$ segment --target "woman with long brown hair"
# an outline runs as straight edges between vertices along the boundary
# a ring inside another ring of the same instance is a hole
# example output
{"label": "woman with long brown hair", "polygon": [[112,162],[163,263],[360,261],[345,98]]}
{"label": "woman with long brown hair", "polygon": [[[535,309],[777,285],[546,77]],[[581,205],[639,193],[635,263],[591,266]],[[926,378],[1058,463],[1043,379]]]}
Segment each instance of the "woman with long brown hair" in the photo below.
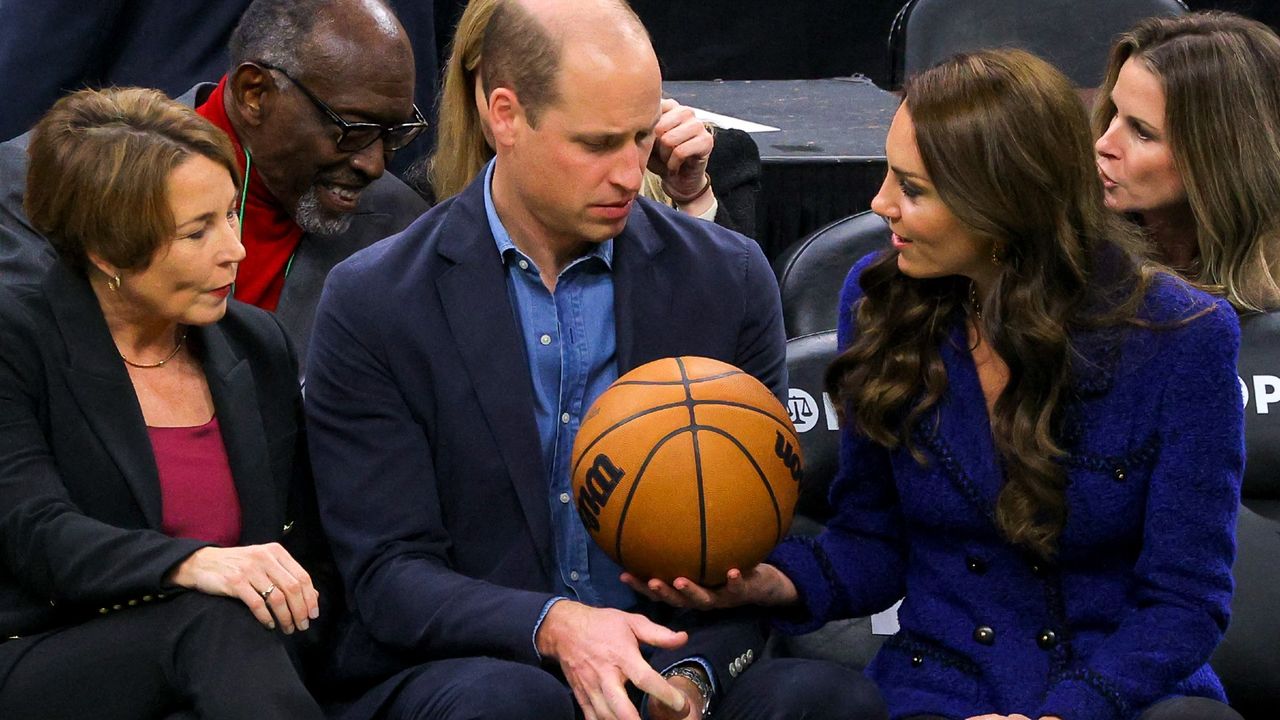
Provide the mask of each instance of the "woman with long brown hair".
{"label": "woman with long brown hair", "polygon": [[1210,12],[1148,19],[1120,37],[1113,49],[1093,117],[1098,167],[1108,206],[1133,218],[1144,228],[1161,261],[1211,292],[1226,298],[1241,312],[1280,309],[1280,83],[1280,38],[1267,25],[1229,13]]}
{"label": "woman with long brown hair", "polygon": [[1093,166],[1088,119],[1065,76],[1023,51],[986,51],[956,57],[910,80],[886,141],[889,172],[872,205],[894,232],[892,249],[862,259],[850,273],[840,301],[840,355],[828,372],[827,388],[843,410],[840,470],[830,493],[836,515],[820,537],[785,541],[763,565],[730,573],[726,587],[713,592],[681,580],[632,585],[670,602],[704,608],[750,603],[778,606],[780,628],[801,633],[831,619],[872,614],[905,597],[898,613],[901,631],[888,640],[869,668],[895,718],[1007,718],[1107,720],[1234,717],[1207,661],[1227,625],[1242,454],[1242,414],[1235,374],[1238,327],[1233,309],[1142,261],[1139,239],[1104,204]]}

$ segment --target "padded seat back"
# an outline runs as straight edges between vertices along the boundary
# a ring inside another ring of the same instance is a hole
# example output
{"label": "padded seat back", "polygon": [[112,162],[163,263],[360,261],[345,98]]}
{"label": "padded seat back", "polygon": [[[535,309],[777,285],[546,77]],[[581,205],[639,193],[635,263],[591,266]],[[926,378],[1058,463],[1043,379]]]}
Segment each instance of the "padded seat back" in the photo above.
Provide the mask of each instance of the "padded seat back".
{"label": "padded seat back", "polygon": [[793,245],[775,260],[774,269],[779,281],[785,327],[788,339],[836,329],[839,294],[847,275],[857,260],[871,252],[889,247],[891,234],[884,220],[869,210],[834,222],[816,231]]}
{"label": "padded seat back", "polygon": [[1232,600],[1232,619],[1225,638],[1213,656],[1212,665],[1222,680],[1232,706],[1249,720],[1274,717],[1280,693],[1280,531],[1280,311],[1246,315],[1241,318],[1241,343],[1238,370],[1245,413],[1246,464],[1237,534],[1237,556],[1233,571],[1236,588]]}
{"label": "padded seat back", "polygon": [[[1238,367],[1245,410],[1246,466],[1242,496],[1244,504],[1263,516],[1280,522],[1280,309],[1269,313],[1252,314],[1241,317],[1241,343]],[[1277,564],[1277,581],[1280,582],[1280,560]],[[1275,639],[1280,642],[1280,634]]]}
{"label": "padded seat back", "polygon": [[828,500],[828,491],[838,465],[839,432],[834,408],[823,392],[823,377],[837,351],[836,330],[828,330],[787,340],[787,360],[790,382],[788,409],[799,436],[805,467],[796,513],[819,522],[824,522],[832,515]]}
{"label": "padded seat back", "polygon": [[1188,12],[1182,0],[1023,0],[1015,4],[1004,0],[911,0],[902,7],[892,25],[889,42],[891,87],[900,87],[906,79],[957,53],[987,48],[1016,47],[1033,52],[1056,66],[1078,87],[1091,88],[1101,85],[1110,47],[1117,35],[1130,29],[1140,20],[1159,15],[1179,15]]}

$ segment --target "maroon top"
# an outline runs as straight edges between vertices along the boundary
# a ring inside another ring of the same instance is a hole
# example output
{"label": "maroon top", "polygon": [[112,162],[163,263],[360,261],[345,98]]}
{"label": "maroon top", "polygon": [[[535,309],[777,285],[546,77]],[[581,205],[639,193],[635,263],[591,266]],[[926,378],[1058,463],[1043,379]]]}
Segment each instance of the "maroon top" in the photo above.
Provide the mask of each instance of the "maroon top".
{"label": "maroon top", "polygon": [[238,545],[241,528],[241,509],[216,415],[206,424],[190,427],[148,427],[159,476],[162,505],[162,531],[169,536],[201,540],[225,547]]}

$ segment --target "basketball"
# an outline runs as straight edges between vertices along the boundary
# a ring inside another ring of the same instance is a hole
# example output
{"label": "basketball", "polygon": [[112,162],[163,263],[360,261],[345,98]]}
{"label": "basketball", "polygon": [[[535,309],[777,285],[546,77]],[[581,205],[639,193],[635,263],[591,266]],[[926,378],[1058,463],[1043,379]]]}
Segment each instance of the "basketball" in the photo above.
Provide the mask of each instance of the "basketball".
{"label": "basketball", "polygon": [[572,458],[572,482],[577,511],[592,537],[614,561],[642,580],[686,578],[707,586],[723,585],[728,569],[755,566],[785,536],[790,524],[804,468],[797,437],[787,411],[765,385],[733,365],[702,357],[677,357],[649,362],[620,377],[590,406],[576,438]]}

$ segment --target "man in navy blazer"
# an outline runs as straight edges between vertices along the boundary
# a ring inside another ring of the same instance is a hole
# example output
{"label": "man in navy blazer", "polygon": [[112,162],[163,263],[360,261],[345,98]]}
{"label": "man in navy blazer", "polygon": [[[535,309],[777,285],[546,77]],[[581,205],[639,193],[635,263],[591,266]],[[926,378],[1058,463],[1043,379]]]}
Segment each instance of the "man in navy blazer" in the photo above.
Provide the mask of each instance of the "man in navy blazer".
{"label": "man in navy blazer", "polygon": [[799,659],[759,662],[764,634],[752,615],[687,617],[639,597],[618,580],[619,569],[591,545],[569,499],[567,459],[581,416],[609,382],[633,367],[664,356],[701,355],[733,363],[763,381],[781,398],[786,392],[785,343],[777,284],[757,244],[740,235],[637,197],[658,119],[661,85],[657,62],[643,28],[625,3],[602,0],[508,0],[496,10],[485,37],[482,72],[496,159],[461,195],[432,209],[403,232],[356,254],[331,272],[318,309],[308,369],[307,417],[321,513],[344,578],[351,614],[336,648],[335,670],[348,718],[574,718],[576,700],[586,718],[637,718],[637,702],[653,717],[697,717],[712,703],[718,717],[733,717],[748,708],[764,717],[849,717],[850,698],[865,681],[852,672]]}

